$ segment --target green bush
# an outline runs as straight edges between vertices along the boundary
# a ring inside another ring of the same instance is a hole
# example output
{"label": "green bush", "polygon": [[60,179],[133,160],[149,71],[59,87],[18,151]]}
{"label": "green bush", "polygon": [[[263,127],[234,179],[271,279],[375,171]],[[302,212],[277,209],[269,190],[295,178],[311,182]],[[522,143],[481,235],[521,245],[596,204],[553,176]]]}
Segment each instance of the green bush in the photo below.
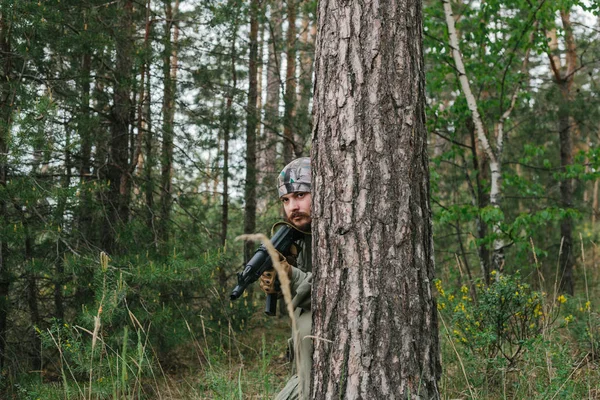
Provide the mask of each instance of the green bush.
{"label": "green bush", "polygon": [[465,347],[474,356],[484,359],[493,364],[503,358],[509,367],[518,362],[521,355],[533,342],[539,338],[542,327],[550,316],[544,311],[543,294],[532,290],[529,285],[521,281],[519,275],[512,276],[502,275],[496,279],[487,287],[481,283],[474,284],[471,288],[463,285],[457,293],[444,290],[441,281],[437,280],[435,284],[439,294],[438,307],[443,316],[449,320],[451,325],[451,333],[455,342]]}

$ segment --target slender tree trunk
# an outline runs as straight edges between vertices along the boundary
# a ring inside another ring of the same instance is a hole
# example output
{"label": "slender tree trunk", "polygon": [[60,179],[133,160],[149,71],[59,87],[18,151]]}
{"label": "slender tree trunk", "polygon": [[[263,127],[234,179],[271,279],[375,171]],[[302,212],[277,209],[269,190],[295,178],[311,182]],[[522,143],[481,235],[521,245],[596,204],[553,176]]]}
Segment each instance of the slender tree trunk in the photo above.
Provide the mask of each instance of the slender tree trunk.
{"label": "slender tree trunk", "polygon": [[115,229],[128,221],[129,212],[128,193],[130,189],[129,171],[129,128],[131,124],[131,75],[133,64],[134,47],[133,36],[133,0],[120,0],[118,4],[122,14],[119,17],[118,30],[115,34],[116,46],[116,63],[114,73],[115,85],[113,95],[113,105],[111,113],[111,137],[109,151],[108,178],[109,182],[109,213],[108,226],[105,230],[104,247],[109,253],[117,251]]}
{"label": "slender tree trunk", "polygon": [[[282,7],[281,0],[273,0],[270,5],[269,16],[267,20],[269,36],[268,47],[268,54],[266,92],[264,119],[264,127],[263,134],[261,138],[261,153],[259,159],[259,183],[261,188],[267,193],[275,188],[275,176],[277,168],[277,143],[279,143],[280,128],[279,107],[280,95],[282,83],[280,72],[281,67],[282,23]],[[261,196],[258,201],[257,209],[261,212],[266,209],[270,196]]]}
{"label": "slender tree trunk", "polygon": [[146,131],[144,137],[144,152],[145,156],[144,165],[144,195],[146,210],[146,224],[148,228],[152,232],[154,245],[157,246],[157,236],[155,224],[154,195],[154,185],[153,170],[156,164],[153,146],[153,130],[151,106],[152,101],[151,94],[150,67],[146,68],[146,92],[144,108],[145,118],[145,125]]}
{"label": "slender tree trunk", "polygon": [[[236,43],[238,28],[237,19],[234,22],[234,26],[231,39],[231,66],[231,87],[227,95],[223,132],[223,181],[222,204],[221,229],[221,245],[225,248],[227,236],[229,211],[229,147],[231,128],[234,116],[233,113],[233,101],[237,88],[237,75],[236,66],[237,60]],[[225,284],[226,280],[225,271],[221,267],[220,283]]]}
{"label": "slender tree trunk", "polygon": [[[489,205],[501,211],[502,183],[502,161],[505,136],[504,128],[506,121],[514,109],[521,86],[520,82],[514,87],[508,106],[505,110],[504,98],[501,98],[500,110],[502,114],[494,125],[493,136],[495,146],[493,146],[478,107],[478,100],[472,92],[470,80],[464,65],[458,38],[459,34],[455,25],[456,19],[453,13],[450,0],[442,0],[450,42],[450,47],[455,64],[459,81],[469,109],[471,113],[471,118],[482,155],[477,157],[489,166],[489,179],[490,183],[489,198]],[[504,266],[504,257],[505,239],[499,222],[494,222],[491,229],[496,236],[493,243],[493,251],[491,255],[491,268],[501,272]],[[529,35],[529,43],[521,67],[522,73],[526,75],[531,43],[532,45],[534,38],[534,28]],[[480,247],[479,254],[485,280],[489,283],[489,269],[484,258],[485,253]],[[486,233],[483,225],[479,220],[478,227],[478,233],[482,238]]]}
{"label": "slender tree trunk", "polygon": [[[256,163],[256,138],[257,116],[256,104],[257,100],[257,64],[258,32],[258,0],[251,0],[250,5],[250,26],[249,49],[249,85],[247,103],[246,142],[246,164],[245,199],[245,210],[244,233],[249,234],[254,233],[256,228],[256,206],[257,202],[256,197],[257,178]],[[248,241],[245,245],[245,260],[249,260],[254,251],[254,243]]]}
{"label": "slender tree trunk", "polygon": [[[27,217],[23,214],[22,221],[25,233],[25,244],[24,255],[25,263],[31,270],[26,272],[27,302],[32,326],[38,327],[41,321],[38,303],[38,295],[37,280],[32,263],[33,261],[33,238],[32,238]],[[32,342],[31,349],[31,365],[32,369],[37,371],[41,370],[41,341],[39,336],[35,330],[31,329],[29,333]]]}
{"label": "slender tree trunk", "polygon": [[286,52],[286,76],[284,100],[284,133],[283,152],[284,164],[291,162],[294,156],[296,144],[294,140],[295,107],[296,95],[296,6],[297,8],[296,0],[287,0],[287,18],[288,26],[286,44],[287,49]]}
{"label": "slender tree trunk", "polygon": [[[483,182],[489,180],[489,167],[485,153],[482,152],[477,144],[475,127],[471,120],[467,120],[467,125],[470,133],[473,169],[474,169],[475,185],[475,204],[479,210],[485,208],[489,203],[489,197],[485,191]],[[487,286],[491,283],[491,267],[490,252],[483,240],[488,235],[488,226],[479,214],[476,218],[476,226],[477,238],[483,241],[477,248],[478,255],[482,276]]]}
{"label": "slender tree trunk", "polygon": [[[263,59],[264,47],[265,24],[259,24],[257,52],[257,99],[256,103],[257,117],[257,138],[262,138],[263,134],[262,114],[261,110],[263,109],[263,68],[265,64]],[[260,19],[264,19],[264,7],[260,6]],[[259,144],[257,144],[257,154],[261,153],[259,149]],[[259,171],[257,171],[257,176],[261,175]],[[257,155],[257,168],[259,161]],[[260,143],[260,147],[262,150],[262,143]]]}
{"label": "slender tree trunk", "polygon": [[[142,175],[144,168],[144,153],[142,148],[145,144],[145,135],[147,130],[145,108],[146,100],[146,71],[150,66],[151,59],[150,56],[151,49],[150,42],[151,20],[150,21],[151,7],[150,0],[148,0],[145,7],[146,11],[143,50],[143,57],[139,73],[140,79],[139,86],[137,89],[136,120],[137,137],[135,141],[135,150],[132,157],[132,163],[135,167],[139,167],[136,176]],[[136,194],[139,194],[140,190],[139,187],[136,187]],[[136,171],[132,169],[132,174]]]}
{"label": "slender tree trunk", "polygon": [[599,195],[598,197],[600,179],[596,179],[594,182],[593,190],[592,195],[592,224],[595,226],[598,217],[600,212],[599,203]]}
{"label": "slender tree trunk", "polygon": [[[558,117],[559,133],[560,159],[561,169],[563,173],[567,174],[567,168],[573,164],[573,143],[570,124],[570,106],[571,98],[568,82],[561,82],[560,87],[562,96],[562,100],[559,105]],[[574,249],[573,242],[573,220],[571,216],[567,214],[562,220],[560,224],[560,230],[562,241],[562,249],[559,257],[561,269],[561,291],[573,295],[574,293],[573,271],[574,259],[573,253]],[[574,183],[572,178],[563,178],[560,182],[561,206],[565,209],[573,208],[573,191]]]}
{"label": "slender tree trunk", "polygon": [[[561,94],[561,100],[558,106],[558,118],[560,161],[562,172],[566,174],[569,166],[573,165],[573,143],[571,121],[572,86],[577,64],[576,46],[573,31],[570,20],[570,10],[561,10],[560,15],[565,34],[566,60],[563,74],[561,62],[558,52],[558,41],[555,30],[548,32],[549,42],[549,50],[548,55],[551,69],[555,83],[557,84]],[[560,291],[573,295],[574,291],[573,271],[574,263],[574,250],[572,233],[573,229],[573,218],[567,214],[560,223],[561,243],[561,251],[559,257],[559,262],[561,269]],[[561,200],[561,205],[565,210],[573,207],[574,180],[566,177],[559,181]]]}
{"label": "slender tree trunk", "polygon": [[436,306],[432,288],[434,268],[428,161],[426,149],[424,66],[422,44],[422,10],[420,1],[406,0],[371,2],[324,0],[319,3],[318,34],[315,61],[316,80],[314,102],[313,155],[313,325],[314,349],[312,399],[403,399],[410,398],[439,399],[437,382],[441,375]]}
{"label": "slender tree trunk", "polygon": [[[0,190],[4,193],[0,193],[0,220],[4,227],[8,222],[8,215],[6,195],[6,190],[8,175],[8,166],[9,138],[13,106],[12,101],[13,85],[11,40],[10,36],[10,16],[3,5],[0,9],[0,53],[3,62],[0,68]],[[6,346],[8,326],[8,314],[10,310],[9,296],[11,279],[8,263],[8,242],[0,237],[0,368],[4,368],[6,356]]]}
{"label": "slender tree trunk", "polygon": [[81,73],[82,77],[81,84],[80,102],[81,102],[79,119],[81,122],[78,130],[81,142],[80,155],[79,171],[81,187],[80,203],[78,219],[78,226],[82,237],[88,240],[91,236],[89,233],[93,226],[92,219],[92,197],[90,184],[92,179],[91,174],[91,160],[93,137],[93,130],[91,125],[90,110],[91,69],[92,60],[90,52],[86,52],[82,57],[81,66]]}
{"label": "slender tree trunk", "polygon": [[162,131],[161,166],[160,214],[158,234],[163,254],[167,251],[165,248],[168,244],[168,222],[170,218],[170,214],[172,195],[172,166],[173,144],[173,112],[173,86],[171,78],[172,35],[173,17],[172,4],[171,0],[165,0],[165,26],[163,58],[163,97],[162,112],[163,116]]}
{"label": "slender tree trunk", "polygon": [[[597,220],[600,215],[599,198],[599,189],[600,179],[596,179],[594,183],[593,192],[592,197],[593,195],[592,204],[592,230],[596,229]],[[596,251],[596,247],[594,244],[592,247],[592,260],[594,271],[596,271],[596,264],[597,266],[596,258],[597,256]]]}
{"label": "slender tree trunk", "polygon": [[295,150],[295,157],[301,157],[304,151],[306,142],[310,139],[310,134],[312,129],[311,118],[310,103],[312,92],[312,84],[314,49],[314,42],[316,34],[316,27],[309,13],[305,12],[302,19],[302,25],[300,39],[300,44],[299,65],[300,69],[299,82],[299,90],[297,94],[297,101],[295,131],[294,142],[296,143]]}
{"label": "slender tree trunk", "polygon": [[[173,159],[174,132],[175,98],[177,67],[177,50],[178,28],[174,18],[177,18],[179,2],[179,0],[176,0],[174,10],[172,7],[171,0],[166,0],[166,13],[163,64],[164,93],[163,102],[163,139],[161,157],[161,214],[159,224],[159,237],[162,245],[165,246],[162,253],[166,253],[166,247],[169,241],[169,232],[168,228],[172,205],[172,181]],[[174,26],[174,34],[171,39],[171,31]]]}
{"label": "slender tree trunk", "polygon": [[67,230],[65,220],[65,211],[67,204],[67,192],[70,185],[71,177],[71,155],[70,151],[71,141],[71,135],[68,126],[65,135],[65,149],[64,153],[65,159],[65,168],[64,175],[61,180],[61,192],[58,202],[56,212],[56,219],[58,222],[60,230],[56,245],[57,250],[54,281],[54,294],[55,316],[58,320],[64,320],[65,310],[63,292],[63,286],[65,281],[64,270],[64,258],[66,250],[61,237]]}

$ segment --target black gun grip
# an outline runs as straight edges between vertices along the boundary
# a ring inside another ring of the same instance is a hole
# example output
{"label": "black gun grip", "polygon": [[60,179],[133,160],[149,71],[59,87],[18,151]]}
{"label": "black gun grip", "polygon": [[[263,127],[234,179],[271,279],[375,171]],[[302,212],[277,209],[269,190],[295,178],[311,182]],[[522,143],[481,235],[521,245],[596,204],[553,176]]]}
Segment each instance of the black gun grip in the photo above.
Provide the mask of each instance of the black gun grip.
{"label": "black gun grip", "polygon": [[276,314],[277,305],[278,299],[278,295],[276,294],[267,294],[267,296],[265,308],[265,314],[269,316],[275,316]]}

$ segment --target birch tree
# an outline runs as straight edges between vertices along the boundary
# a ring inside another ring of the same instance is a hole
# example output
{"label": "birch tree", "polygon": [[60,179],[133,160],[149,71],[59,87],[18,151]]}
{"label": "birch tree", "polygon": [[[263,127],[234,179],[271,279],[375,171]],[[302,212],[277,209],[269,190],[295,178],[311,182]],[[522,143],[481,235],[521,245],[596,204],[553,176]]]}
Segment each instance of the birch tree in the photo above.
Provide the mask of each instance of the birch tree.
{"label": "birch tree", "polygon": [[[470,73],[465,67],[459,41],[459,34],[456,27],[455,19],[450,0],[442,0],[444,12],[449,38],[449,45],[455,65],[455,70],[472,119],[477,145],[486,158],[490,176],[489,205],[497,211],[498,217],[493,219],[492,230],[494,235],[492,261],[491,265],[487,265],[486,260],[480,255],[480,263],[484,280],[489,283],[491,269],[501,271],[504,266],[504,249],[508,244],[501,228],[502,164],[502,159],[505,141],[505,126],[515,107],[520,91],[523,77],[512,87],[505,87],[503,78],[501,90],[499,92],[500,110],[498,119],[489,114],[487,120],[480,112],[477,95],[472,88]],[[520,71],[521,75],[526,75],[530,52],[534,37],[534,32],[533,28],[537,10],[533,10],[525,29],[517,33],[518,43],[522,40],[526,43],[525,50]],[[516,54],[512,54],[504,69],[504,78],[511,67],[510,63]],[[491,130],[486,125],[486,121],[493,120]],[[503,99],[505,91],[509,93],[508,100]],[[474,199],[478,196],[474,194]]]}

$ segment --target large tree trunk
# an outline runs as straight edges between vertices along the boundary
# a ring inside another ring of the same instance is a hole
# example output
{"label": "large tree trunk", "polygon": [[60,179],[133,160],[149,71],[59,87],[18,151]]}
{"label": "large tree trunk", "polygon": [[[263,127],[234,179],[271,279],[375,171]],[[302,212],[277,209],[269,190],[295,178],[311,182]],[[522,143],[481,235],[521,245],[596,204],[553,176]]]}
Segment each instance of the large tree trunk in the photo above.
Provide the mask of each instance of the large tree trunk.
{"label": "large tree trunk", "polygon": [[312,396],[317,399],[403,399],[415,396],[426,399],[439,399],[437,382],[440,374],[437,314],[432,288],[434,269],[428,162],[426,150],[424,69],[422,45],[422,10],[420,1],[406,0],[374,2],[323,0],[319,5],[318,37],[316,48],[313,144],[313,266],[313,334],[315,338]]}
{"label": "large tree trunk", "polygon": [[287,18],[288,26],[286,42],[286,75],[284,101],[284,133],[283,152],[284,164],[291,162],[294,156],[296,144],[294,140],[295,107],[296,97],[296,6],[296,0],[287,0]]}
{"label": "large tree trunk", "polygon": [[[257,202],[256,197],[257,176],[256,169],[256,138],[257,116],[256,104],[257,102],[257,60],[258,38],[258,0],[252,0],[250,3],[250,26],[249,49],[249,85],[247,101],[246,144],[246,174],[245,189],[244,193],[245,201],[244,233],[251,234],[255,232],[256,226],[256,206]],[[245,247],[245,260],[249,260],[254,251],[254,243],[250,242],[246,242]]]}

